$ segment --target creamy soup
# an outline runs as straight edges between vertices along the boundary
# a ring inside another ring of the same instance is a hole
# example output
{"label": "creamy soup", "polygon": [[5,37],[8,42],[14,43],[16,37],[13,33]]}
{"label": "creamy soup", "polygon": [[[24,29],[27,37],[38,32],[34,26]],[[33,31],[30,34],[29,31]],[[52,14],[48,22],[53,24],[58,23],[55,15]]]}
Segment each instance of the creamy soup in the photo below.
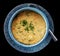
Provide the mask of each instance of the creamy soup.
{"label": "creamy soup", "polygon": [[31,11],[22,11],[24,12],[20,12],[14,19],[12,23],[12,33],[14,37],[18,42],[29,45],[32,44],[34,44],[40,41],[43,37],[46,31],[46,24],[42,16],[35,12]]}

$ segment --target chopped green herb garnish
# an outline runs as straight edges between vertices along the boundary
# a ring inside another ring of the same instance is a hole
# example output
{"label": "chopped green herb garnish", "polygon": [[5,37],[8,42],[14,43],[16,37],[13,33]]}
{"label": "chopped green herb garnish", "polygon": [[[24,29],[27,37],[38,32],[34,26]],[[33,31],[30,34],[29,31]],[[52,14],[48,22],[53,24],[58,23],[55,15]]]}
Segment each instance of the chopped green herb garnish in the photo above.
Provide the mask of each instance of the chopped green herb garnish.
{"label": "chopped green herb garnish", "polygon": [[24,21],[21,21],[22,26],[26,26],[27,25],[27,21],[26,20],[22,20]]}
{"label": "chopped green herb garnish", "polygon": [[32,30],[34,30],[34,27],[32,23],[31,22],[29,26],[30,30],[34,31]]}
{"label": "chopped green herb garnish", "polygon": [[29,31],[29,28],[27,27],[24,29],[27,31]]}
{"label": "chopped green herb garnish", "polygon": [[29,23],[25,20],[23,20],[19,23],[23,26],[25,26],[25,31],[29,31],[29,30],[33,31],[34,29],[34,25],[33,27],[32,21],[28,24]]}

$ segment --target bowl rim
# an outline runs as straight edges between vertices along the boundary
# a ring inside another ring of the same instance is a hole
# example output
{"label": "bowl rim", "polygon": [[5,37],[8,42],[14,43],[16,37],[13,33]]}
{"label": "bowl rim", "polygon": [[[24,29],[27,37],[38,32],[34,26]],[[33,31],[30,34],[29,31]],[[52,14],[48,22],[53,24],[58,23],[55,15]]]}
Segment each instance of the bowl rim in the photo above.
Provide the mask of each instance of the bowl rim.
{"label": "bowl rim", "polygon": [[[25,47],[30,47],[35,46],[39,44],[45,39],[48,34],[49,26],[48,20],[46,16],[43,12],[36,8],[30,7],[24,7],[26,8],[22,8],[16,11],[15,12],[10,19],[9,23],[8,24],[8,31],[12,40],[16,42],[16,43]],[[14,18],[18,13],[24,10],[28,10],[26,9],[31,10],[32,10],[40,14],[43,18],[45,21],[47,27],[46,28],[46,32],[44,36],[41,41],[40,41],[35,44],[30,45],[26,45],[19,42],[14,38],[12,33],[11,30],[11,25]],[[42,16],[43,14],[45,16]],[[38,11],[36,11],[36,10],[37,10]]]}

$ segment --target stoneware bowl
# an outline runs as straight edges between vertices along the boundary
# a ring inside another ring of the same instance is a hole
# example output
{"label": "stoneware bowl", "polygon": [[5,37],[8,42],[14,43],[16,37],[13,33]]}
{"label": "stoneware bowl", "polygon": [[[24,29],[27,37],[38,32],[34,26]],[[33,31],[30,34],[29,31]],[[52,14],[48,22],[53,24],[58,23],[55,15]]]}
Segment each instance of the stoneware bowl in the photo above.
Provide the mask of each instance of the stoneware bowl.
{"label": "stoneware bowl", "polygon": [[[38,51],[42,49],[46,46],[47,46],[47,45],[50,41],[51,40],[51,36],[49,34],[49,29],[51,29],[53,33],[54,29],[53,22],[50,15],[49,14],[45,9],[38,5],[30,3],[24,3],[26,4],[22,4],[17,6],[10,11],[7,16],[4,23],[4,31],[5,37],[9,44],[14,48],[19,51],[26,53],[33,53]],[[36,44],[30,45],[26,45],[19,42],[15,39],[12,33],[11,28],[12,22],[16,16],[17,15],[19,15],[17,14],[23,11],[25,11],[26,10],[30,10],[35,12],[41,15],[45,21],[46,25],[46,32],[44,36],[41,41],[37,42]]]}

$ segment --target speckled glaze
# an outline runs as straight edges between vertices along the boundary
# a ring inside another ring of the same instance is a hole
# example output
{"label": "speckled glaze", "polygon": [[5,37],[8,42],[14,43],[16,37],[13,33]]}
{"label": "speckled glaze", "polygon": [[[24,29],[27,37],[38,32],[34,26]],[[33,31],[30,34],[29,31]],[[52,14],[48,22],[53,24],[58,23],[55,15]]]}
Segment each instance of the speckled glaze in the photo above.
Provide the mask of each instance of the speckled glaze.
{"label": "speckled glaze", "polygon": [[[26,53],[33,53],[41,50],[45,47],[47,46],[51,39],[51,37],[49,33],[50,32],[46,32],[48,33],[43,40],[44,41],[42,41],[35,45],[29,46],[25,46],[19,43],[13,39],[12,38],[12,34],[11,36],[10,32],[11,34],[10,29],[9,27],[11,26],[12,19],[11,21],[12,16],[15,12],[16,15],[20,9],[25,8],[25,10],[27,6],[29,9],[34,8],[38,9],[39,10],[43,13],[42,16],[44,13],[45,16],[43,17],[47,18],[46,23],[47,21],[48,28],[52,30],[53,33],[54,31],[54,27],[52,19],[48,12],[43,8],[40,6],[35,4],[29,3],[24,3],[26,4],[22,4],[17,6],[13,9],[10,11],[5,20],[4,25],[4,31],[5,37],[9,44],[14,48],[19,51]],[[16,11],[17,11],[17,12],[16,13]],[[39,14],[39,11],[38,12]],[[48,30],[47,29],[47,31],[48,31]]]}

